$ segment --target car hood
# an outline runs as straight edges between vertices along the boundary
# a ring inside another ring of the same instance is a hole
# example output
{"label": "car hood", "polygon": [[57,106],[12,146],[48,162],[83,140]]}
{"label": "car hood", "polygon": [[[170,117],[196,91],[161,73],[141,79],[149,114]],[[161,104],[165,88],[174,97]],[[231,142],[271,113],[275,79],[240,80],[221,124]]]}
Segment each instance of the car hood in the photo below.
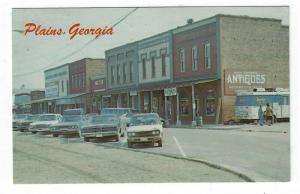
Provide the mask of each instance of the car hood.
{"label": "car hood", "polygon": [[117,127],[117,124],[90,124],[82,126],[82,128],[87,128],[102,127]]}
{"label": "car hood", "polygon": [[160,125],[142,125],[138,126],[130,126],[127,130],[127,132],[132,132],[147,131],[158,130],[162,131],[162,126]]}
{"label": "car hood", "polygon": [[62,122],[58,123],[51,126],[57,127],[62,126],[71,126],[78,125],[81,123],[79,122]]}
{"label": "car hood", "polygon": [[30,124],[33,125],[38,125],[42,124],[51,125],[57,123],[57,121],[37,121],[39,122],[34,122]]}

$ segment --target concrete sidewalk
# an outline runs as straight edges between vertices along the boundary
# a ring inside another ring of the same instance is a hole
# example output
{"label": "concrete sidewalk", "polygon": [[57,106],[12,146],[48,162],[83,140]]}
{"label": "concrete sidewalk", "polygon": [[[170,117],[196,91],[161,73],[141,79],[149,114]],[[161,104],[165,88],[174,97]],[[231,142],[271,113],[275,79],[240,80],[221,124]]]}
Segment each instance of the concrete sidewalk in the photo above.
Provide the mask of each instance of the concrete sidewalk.
{"label": "concrete sidewalk", "polygon": [[166,128],[177,128],[194,129],[213,130],[237,130],[249,132],[269,132],[284,133],[288,133],[290,130],[290,123],[288,122],[284,122],[282,123],[276,123],[270,126],[266,125],[260,126],[261,125],[251,124],[244,124],[230,125],[216,124],[212,124],[194,127],[190,125],[183,125],[179,126],[173,125]]}

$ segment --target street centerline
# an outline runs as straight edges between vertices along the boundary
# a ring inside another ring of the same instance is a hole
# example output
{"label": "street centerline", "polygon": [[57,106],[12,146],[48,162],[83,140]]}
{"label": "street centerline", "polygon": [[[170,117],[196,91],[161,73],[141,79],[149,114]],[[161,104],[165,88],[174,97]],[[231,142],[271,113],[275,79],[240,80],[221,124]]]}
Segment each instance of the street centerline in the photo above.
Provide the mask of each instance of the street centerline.
{"label": "street centerline", "polygon": [[182,157],[186,158],[186,155],[179,143],[175,136],[173,136],[173,138],[182,156]]}

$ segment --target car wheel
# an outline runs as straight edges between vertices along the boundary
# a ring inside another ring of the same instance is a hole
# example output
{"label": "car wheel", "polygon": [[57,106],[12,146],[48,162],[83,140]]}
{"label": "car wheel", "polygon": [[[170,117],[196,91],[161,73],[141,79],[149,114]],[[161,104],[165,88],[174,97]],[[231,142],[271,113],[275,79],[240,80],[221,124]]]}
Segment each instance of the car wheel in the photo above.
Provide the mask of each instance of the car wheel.
{"label": "car wheel", "polygon": [[128,144],[128,148],[132,148],[132,143],[130,142],[126,143]]}
{"label": "car wheel", "polygon": [[32,131],[33,135],[34,134],[38,133],[36,131]]}
{"label": "car wheel", "polygon": [[91,141],[90,140],[88,137],[84,137],[84,141],[87,142]]}
{"label": "car wheel", "polygon": [[58,137],[60,135],[56,134],[53,134],[53,137]]}
{"label": "car wheel", "polygon": [[119,142],[119,136],[117,135],[115,139],[116,142]]}

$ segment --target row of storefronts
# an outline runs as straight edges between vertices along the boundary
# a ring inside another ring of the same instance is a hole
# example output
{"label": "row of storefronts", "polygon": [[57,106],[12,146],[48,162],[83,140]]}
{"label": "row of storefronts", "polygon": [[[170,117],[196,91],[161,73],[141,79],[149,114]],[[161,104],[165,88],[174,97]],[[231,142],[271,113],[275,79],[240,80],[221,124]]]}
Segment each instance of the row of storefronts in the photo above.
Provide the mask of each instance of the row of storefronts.
{"label": "row of storefronts", "polygon": [[67,64],[45,71],[45,85],[46,95],[44,99],[33,100],[33,103],[39,103],[40,110],[37,112],[55,112],[59,113],[68,108],[84,108],[87,113],[93,113],[100,112],[102,108],[111,107],[129,107],[142,112],[156,112],[171,125],[194,125],[196,117],[202,116],[204,123],[222,123],[232,119],[234,112],[234,104],[236,92],[240,90],[249,90],[259,87],[276,87],[289,88],[289,58],[288,53],[289,41],[289,27],[281,25],[281,20],[264,18],[255,18],[244,16],[217,15],[200,21],[194,22],[190,19],[187,24],[150,37],[113,48],[105,52],[105,59],[84,59]]}

